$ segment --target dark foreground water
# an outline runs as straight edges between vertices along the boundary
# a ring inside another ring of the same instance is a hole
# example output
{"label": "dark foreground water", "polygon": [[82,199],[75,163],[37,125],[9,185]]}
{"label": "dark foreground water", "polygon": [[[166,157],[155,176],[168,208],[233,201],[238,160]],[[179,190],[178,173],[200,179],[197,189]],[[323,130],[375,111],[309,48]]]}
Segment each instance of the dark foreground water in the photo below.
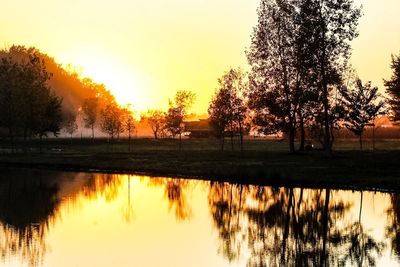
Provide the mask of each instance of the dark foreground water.
{"label": "dark foreground water", "polygon": [[332,266],[395,266],[399,264],[400,242],[400,195],[392,193],[340,191],[335,190],[275,188],[167,178],[152,178],[139,176],[21,170],[0,170],[0,266],[181,266]]}

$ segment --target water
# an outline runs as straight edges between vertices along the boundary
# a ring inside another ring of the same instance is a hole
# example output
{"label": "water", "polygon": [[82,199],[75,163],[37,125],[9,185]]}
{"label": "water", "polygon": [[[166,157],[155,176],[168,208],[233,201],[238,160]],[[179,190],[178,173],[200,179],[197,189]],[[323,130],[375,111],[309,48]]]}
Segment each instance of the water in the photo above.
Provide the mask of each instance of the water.
{"label": "water", "polygon": [[138,176],[23,170],[1,170],[0,179],[0,266],[211,266],[307,266],[311,265],[344,266],[399,266],[400,240],[400,195],[392,193],[327,190],[323,189],[295,189],[237,185],[194,180],[163,178],[153,178]]}

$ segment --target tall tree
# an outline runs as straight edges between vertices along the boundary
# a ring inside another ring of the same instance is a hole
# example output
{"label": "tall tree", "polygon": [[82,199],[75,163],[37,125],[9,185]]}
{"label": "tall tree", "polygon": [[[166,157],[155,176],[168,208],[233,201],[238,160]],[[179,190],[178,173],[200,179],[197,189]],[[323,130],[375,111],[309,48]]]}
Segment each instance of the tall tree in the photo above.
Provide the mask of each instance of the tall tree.
{"label": "tall tree", "polygon": [[251,80],[249,88],[249,105],[256,115],[254,122],[260,126],[263,132],[278,131],[283,131],[289,134],[289,148],[292,154],[295,150],[294,144],[296,124],[296,115],[299,103],[298,96],[298,91],[300,83],[300,76],[296,67],[297,54],[294,48],[296,39],[295,33],[299,28],[295,22],[295,7],[288,1],[262,0],[258,12],[258,23],[253,32],[250,47],[247,53],[248,60],[252,67]]}
{"label": "tall tree", "polygon": [[23,136],[25,141],[28,136],[38,136],[40,140],[50,132],[57,135],[60,129],[61,123],[61,98],[57,97],[49,86],[48,81],[52,75],[47,72],[43,61],[35,53],[31,53],[28,59],[17,61],[10,57],[6,58],[2,58],[0,65],[1,74],[0,75],[0,100],[1,104],[0,111],[0,121],[3,127],[8,128],[13,148],[13,138],[17,135]]}
{"label": "tall tree", "polygon": [[63,127],[68,134],[69,134],[71,139],[72,139],[72,135],[77,131],[78,127],[76,120],[76,113],[68,112],[70,113],[65,114],[64,116],[63,123]]}
{"label": "tall tree", "polygon": [[94,127],[97,120],[98,106],[98,99],[96,98],[89,98],[84,100],[82,107],[83,113],[83,120],[85,124],[85,128],[90,128],[92,132],[92,138],[94,141]]}
{"label": "tall tree", "polygon": [[211,102],[208,110],[210,122],[217,134],[221,139],[221,151],[224,147],[224,136],[226,131],[230,132],[232,148],[233,151],[233,137],[236,132],[240,134],[240,143],[241,151],[243,151],[243,137],[245,129],[245,122],[247,109],[243,95],[246,89],[246,83],[244,82],[245,74],[241,69],[230,69],[220,78],[218,80],[219,87]]}
{"label": "tall tree", "polygon": [[356,88],[351,90],[350,91],[347,87],[343,87],[340,92],[343,97],[343,105],[345,109],[345,126],[356,135],[359,137],[360,149],[361,151],[363,149],[362,142],[362,136],[364,131],[367,124],[374,120],[382,108],[385,102],[381,101],[377,102],[378,96],[378,87],[372,87],[371,82],[367,82],[364,86],[359,78],[356,82]]}
{"label": "tall tree", "polygon": [[62,116],[61,110],[61,106],[62,100],[58,97],[52,92],[49,92],[49,94],[46,94],[43,99],[41,99],[42,103],[42,107],[36,116],[36,121],[32,129],[33,133],[39,136],[40,142],[40,152],[42,152],[42,138],[47,136],[49,132],[56,136],[58,135],[61,128]]}
{"label": "tall tree", "polygon": [[392,57],[391,68],[393,72],[392,76],[390,80],[386,80],[385,79],[384,84],[386,87],[386,91],[390,97],[389,102],[389,103],[391,107],[393,118],[393,120],[398,121],[400,120],[400,53],[398,56],[392,55]]}
{"label": "tall tree", "polygon": [[320,101],[322,105],[324,133],[324,148],[329,154],[332,148],[331,115],[331,90],[341,82],[341,72],[346,65],[351,53],[351,49],[350,42],[358,36],[357,28],[359,19],[361,15],[361,9],[355,6],[353,0],[335,0],[331,1],[325,0],[300,0],[300,7],[304,28],[312,34],[307,40],[308,53],[310,54],[310,63],[313,71],[317,77],[317,86],[320,96]]}

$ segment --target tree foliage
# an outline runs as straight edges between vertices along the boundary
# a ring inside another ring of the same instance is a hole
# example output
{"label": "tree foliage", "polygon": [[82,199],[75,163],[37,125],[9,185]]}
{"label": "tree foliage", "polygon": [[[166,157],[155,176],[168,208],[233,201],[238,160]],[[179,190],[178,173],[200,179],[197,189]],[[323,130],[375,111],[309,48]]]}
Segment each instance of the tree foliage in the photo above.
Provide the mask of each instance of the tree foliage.
{"label": "tree foliage", "polygon": [[398,56],[392,55],[392,57],[391,68],[393,72],[392,76],[390,80],[385,80],[386,91],[390,97],[389,102],[392,112],[393,120],[398,121],[400,120],[400,53]]}
{"label": "tree foliage", "polygon": [[8,130],[9,136],[12,139],[18,136],[23,136],[25,140],[29,136],[37,136],[41,138],[52,132],[55,136],[59,133],[62,121],[61,108],[62,99],[56,96],[48,84],[51,74],[48,73],[42,60],[34,53],[31,53],[28,60],[24,59],[19,61],[14,60],[12,57],[2,57],[0,63],[0,125]]}
{"label": "tree foliage", "polygon": [[72,135],[78,130],[78,126],[76,120],[76,114],[74,113],[68,113],[64,115],[63,123],[63,127],[65,130],[65,132],[69,134],[72,139]]}
{"label": "tree foliage", "polygon": [[360,9],[354,6],[353,0],[336,0],[332,1],[314,0],[283,0],[279,1],[271,0],[262,0],[258,12],[258,23],[254,29],[251,40],[251,45],[247,52],[248,60],[252,68],[250,79],[249,106],[253,112],[253,122],[265,133],[282,131],[288,134],[290,151],[294,152],[294,140],[298,123],[301,128],[302,139],[304,140],[304,124],[307,120],[311,121],[316,112],[321,117],[324,130],[324,145],[326,150],[330,151],[332,143],[331,137],[332,113],[332,90],[341,86],[341,74],[347,65],[347,60],[350,54],[350,41],[357,36],[356,28],[361,14]]}
{"label": "tree foliage", "polygon": [[221,148],[223,151],[225,133],[229,132],[233,138],[233,134],[237,132],[241,138],[241,150],[243,150],[243,136],[245,128],[245,123],[247,108],[243,95],[246,90],[245,75],[241,69],[230,69],[220,78],[218,80],[219,87],[212,99],[208,109],[210,123],[215,130],[217,137],[221,138]]}
{"label": "tree foliage", "polygon": [[108,135],[111,140],[120,136],[118,135],[124,131],[123,122],[123,113],[121,109],[117,105],[113,104],[108,104],[105,108],[100,111],[100,127],[102,131]]}
{"label": "tree foliage", "polygon": [[164,128],[165,124],[165,114],[163,111],[159,110],[148,110],[147,112],[141,115],[141,121],[148,122],[146,123],[150,126],[153,133],[155,139],[157,139]]}
{"label": "tree foliage", "polygon": [[90,128],[92,131],[92,138],[94,138],[94,129],[98,114],[98,99],[94,97],[93,98],[85,99],[82,105],[83,116],[83,120],[85,124],[85,128]]}
{"label": "tree foliage", "polygon": [[343,98],[344,114],[345,126],[356,135],[359,137],[360,143],[360,148],[362,151],[362,136],[364,131],[367,124],[373,122],[376,117],[383,107],[384,103],[383,101],[376,102],[379,96],[377,87],[372,87],[371,82],[367,82],[364,86],[359,78],[356,82],[356,89],[350,89],[350,91],[347,87],[343,87],[340,91]]}

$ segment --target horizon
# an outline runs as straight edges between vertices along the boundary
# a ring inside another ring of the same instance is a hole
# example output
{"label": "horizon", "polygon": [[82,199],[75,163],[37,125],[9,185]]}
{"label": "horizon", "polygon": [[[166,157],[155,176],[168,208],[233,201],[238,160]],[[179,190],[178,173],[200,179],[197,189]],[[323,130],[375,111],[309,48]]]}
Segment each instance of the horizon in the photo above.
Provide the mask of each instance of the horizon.
{"label": "horizon", "polygon": [[[120,104],[131,103],[140,112],[150,109],[166,109],[170,98],[179,90],[189,90],[195,92],[197,97],[191,112],[201,115],[206,114],[209,102],[217,86],[217,80],[230,67],[249,69],[244,51],[250,44],[250,36],[257,21],[257,10],[260,0],[242,1],[224,1],[216,3],[212,1],[193,1],[189,2],[177,0],[168,3],[158,2],[147,3],[122,0],[115,3],[88,1],[82,3],[75,1],[64,3],[45,0],[38,3],[23,1],[6,2],[3,7],[4,15],[0,20],[3,30],[0,37],[5,47],[13,45],[33,46],[52,57],[63,66],[70,64],[81,71],[83,77],[88,77],[99,83],[104,83]],[[352,42],[353,52],[350,62],[364,82],[371,81],[384,94],[383,79],[389,79],[391,54],[398,54],[400,45],[400,35],[394,34],[400,26],[396,11],[400,10],[400,2],[393,0],[389,0],[383,5],[371,0],[365,2],[356,0],[356,5],[363,4],[363,14],[359,23],[359,37]],[[95,4],[97,12],[91,12]],[[34,14],[40,14],[40,19]]]}

